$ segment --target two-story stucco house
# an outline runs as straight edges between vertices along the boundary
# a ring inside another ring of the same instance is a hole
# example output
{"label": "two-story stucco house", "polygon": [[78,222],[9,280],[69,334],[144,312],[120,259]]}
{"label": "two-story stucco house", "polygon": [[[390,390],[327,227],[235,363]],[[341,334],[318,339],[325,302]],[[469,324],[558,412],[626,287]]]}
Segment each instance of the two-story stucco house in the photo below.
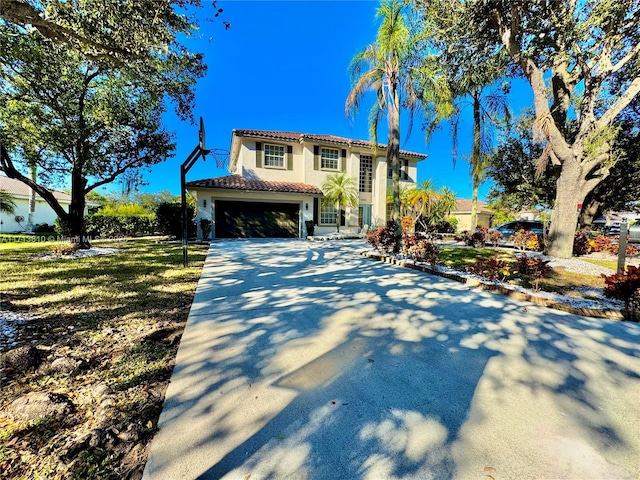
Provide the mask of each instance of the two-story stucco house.
{"label": "two-story stucco house", "polygon": [[[333,136],[287,132],[254,130],[233,130],[231,144],[229,166],[230,176],[187,182],[187,187],[197,200],[197,217],[212,220],[212,238],[257,237],[303,237],[307,235],[305,221],[313,221],[316,236],[336,231],[336,206],[322,204],[321,185],[328,175],[343,171],[357,180],[359,191],[359,204],[357,208],[348,207],[340,216],[340,230],[355,233],[364,225],[384,225],[388,215],[386,198],[391,189],[391,170],[387,164],[385,145],[380,145],[374,154],[372,142]],[[423,154],[405,151],[400,151],[400,182],[414,185],[416,181],[417,163],[427,157]]]}

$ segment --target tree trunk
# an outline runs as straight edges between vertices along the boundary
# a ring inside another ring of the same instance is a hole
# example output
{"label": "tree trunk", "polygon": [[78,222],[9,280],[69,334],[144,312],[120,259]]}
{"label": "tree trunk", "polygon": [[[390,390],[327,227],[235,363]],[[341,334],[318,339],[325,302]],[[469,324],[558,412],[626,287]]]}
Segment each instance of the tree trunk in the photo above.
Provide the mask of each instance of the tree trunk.
{"label": "tree trunk", "polygon": [[399,93],[396,86],[391,82],[390,92],[391,100],[388,106],[388,131],[387,154],[387,163],[392,167],[392,196],[393,200],[392,213],[392,217],[396,224],[400,226],[401,205],[400,194],[399,171],[399,155],[400,133],[400,108]]}
{"label": "tree trunk", "polygon": [[557,189],[554,207],[552,213],[548,241],[547,254],[559,258],[571,258],[573,254],[573,244],[578,218],[577,205],[583,203],[586,193],[585,188],[585,179],[579,164],[575,163],[573,165],[565,164],[557,183]]}
{"label": "tree trunk", "polygon": [[477,219],[477,213],[478,191],[478,183],[474,181],[472,191],[471,214],[471,230],[474,232],[478,224]]}
{"label": "tree trunk", "polygon": [[480,103],[480,97],[481,91],[478,90],[473,93],[473,141],[472,152],[470,160],[471,165],[472,189],[471,231],[474,231],[477,226],[477,204],[478,190],[480,182],[481,170],[481,126]]}
{"label": "tree trunk", "polygon": [[591,201],[587,200],[583,206],[579,219],[579,223],[581,228],[589,228],[592,226],[593,220],[602,202],[592,198]]}
{"label": "tree trunk", "polygon": [[71,202],[69,208],[69,213],[66,224],[66,228],[74,243],[77,243],[80,249],[87,249],[91,247],[90,241],[85,231],[84,219],[85,199],[85,191],[86,181],[80,171],[74,169],[72,173],[71,196]]}
{"label": "tree trunk", "polygon": [[341,212],[341,206],[338,202],[336,206],[337,211],[336,216],[336,224],[337,232],[339,233],[340,220]]}
{"label": "tree trunk", "polygon": [[[28,213],[27,226],[29,231],[33,231],[34,223],[35,212],[36,200],[36,193],[33,188],[29,187],[30,192],[28,206]],[[30,178],[35,184],[37,180],[37,166],[34,164],[30,166]]]}

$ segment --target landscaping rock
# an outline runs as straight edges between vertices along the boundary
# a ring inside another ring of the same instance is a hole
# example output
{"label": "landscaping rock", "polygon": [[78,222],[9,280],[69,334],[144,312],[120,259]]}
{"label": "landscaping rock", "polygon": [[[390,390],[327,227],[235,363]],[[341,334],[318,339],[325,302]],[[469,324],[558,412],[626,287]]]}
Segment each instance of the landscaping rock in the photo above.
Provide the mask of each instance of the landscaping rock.
{"label": "landscaping rock", "polygon": [[145,447],[143,443],[136,443],[124,456],[120,464],[119,474],[121,479],[138,479],[142,477],[147,455]]}
{"label": "landscaping rock", "polygon": [[74,404],[64,395],[47,392],[31,392],[18,398],[11,403],[8,409],[8,416],[14,420],[36,421],[45,417],[49,416],[57,420],[61,419],[68,414],[74,411]]}
{"label": "landscaping rock", "polygon": [[98,383],[92,390],[91,394],[96,401],[100,401],[103,398],[110,395],[111,391],[109,387],[104,383]]}
{"label": "landscaping rock", "polygon": [[59,357],[52,362],[50,366],[50,371],[53,373],[72,373],[78,371],[82,367],[83,361],[75,359],[71,357]]}
{"label": "landscaping rock", "polygon": [[0,363],[4,366],[21,373],[25,373],[31,370],[35,370],[40,365],[42,358],[40,353],[37,348],[32,345],[27,345],[10,350],[3,354]]}

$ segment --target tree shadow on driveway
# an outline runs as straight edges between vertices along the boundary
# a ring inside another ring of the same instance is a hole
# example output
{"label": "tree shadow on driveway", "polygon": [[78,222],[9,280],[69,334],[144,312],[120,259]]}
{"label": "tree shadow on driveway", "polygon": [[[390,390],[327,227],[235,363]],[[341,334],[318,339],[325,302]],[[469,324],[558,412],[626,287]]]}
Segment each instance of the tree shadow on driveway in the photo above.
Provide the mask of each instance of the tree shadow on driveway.
{"label": "tree shadow on driveway", "polygon": [[640,422],[640,329],[635,325],[583,318],[518,301],[436,277],[361,258],[350,245],[247,241],[213,244],[194,302],[146,472],[148,478],[398,478],[482,478],[488,470],[503,478],[542,477],[603,478],[637,477],[640,440],[633,422]]}

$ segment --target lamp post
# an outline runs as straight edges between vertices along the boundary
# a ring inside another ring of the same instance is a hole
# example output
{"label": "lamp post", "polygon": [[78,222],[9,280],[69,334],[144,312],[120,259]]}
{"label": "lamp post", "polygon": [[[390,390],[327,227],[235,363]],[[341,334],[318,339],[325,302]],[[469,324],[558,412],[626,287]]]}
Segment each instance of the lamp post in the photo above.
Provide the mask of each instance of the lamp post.
{"label": "lamp post", "polygon": [[206,160],[206,155],[211,152],[205,148],[205,133],[203,120],[201,116],[200,118],[199,143],[187,158],[181,165],[180,171],[181,175],[181,203],[183,230],[182,246],[183,248],[183,267],[188,267],[188,224],[186,200],[186,175],[200,157]]}

